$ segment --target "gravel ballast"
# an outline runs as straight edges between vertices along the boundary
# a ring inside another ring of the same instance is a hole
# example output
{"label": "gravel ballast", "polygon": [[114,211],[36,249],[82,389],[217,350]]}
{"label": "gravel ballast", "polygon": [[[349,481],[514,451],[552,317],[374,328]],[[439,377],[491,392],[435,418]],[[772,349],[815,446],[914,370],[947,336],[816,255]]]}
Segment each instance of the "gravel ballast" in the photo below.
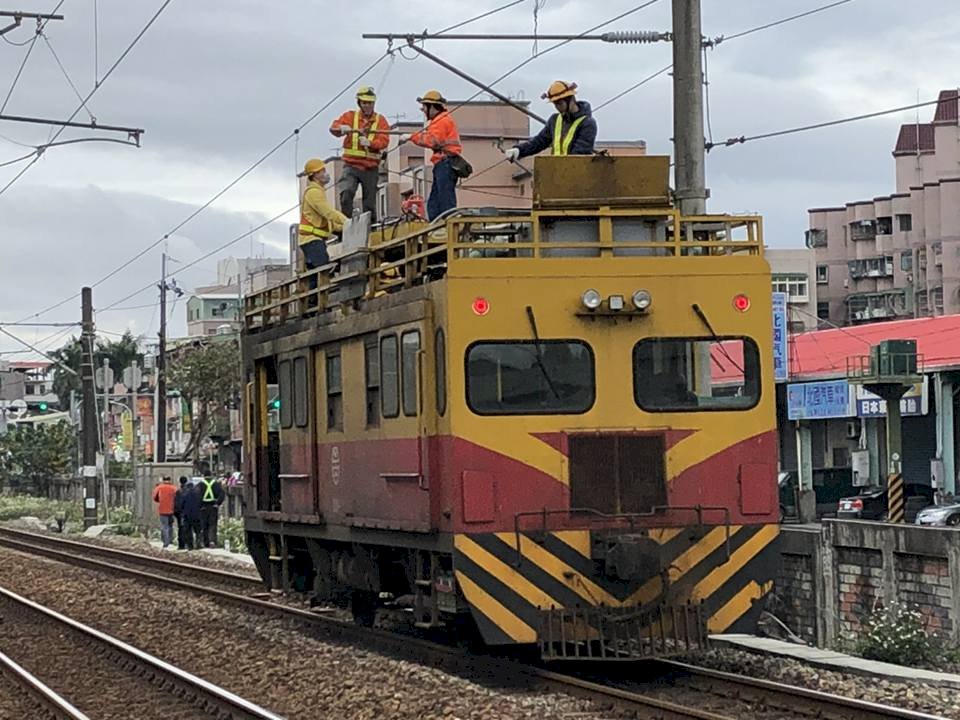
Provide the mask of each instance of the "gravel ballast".
{"label": "gravel ballast", "polygon": [[960,691],[916,682],[897,682],[880,678],[832,671],[808,665],[798,661],[773,655],[763,655],[727,648],[715,648],[702,655],[684,659],[692,664],[733,673],[804,687],[814,690],[937,715],[953,719],[960,720]]}
{"label": "gravel ballast", "polygon": [[312,639],[282,620],[258,616],[179,592],[66,566],[44,559],[0,548],[0,585],[106,632],[291,719],[341,716],[353,720],[468,720],[539,720],[544,717],[589,720],[617,717],[584,700],[536,690],[505,690],[490,688],[438,670],[343,645]]}

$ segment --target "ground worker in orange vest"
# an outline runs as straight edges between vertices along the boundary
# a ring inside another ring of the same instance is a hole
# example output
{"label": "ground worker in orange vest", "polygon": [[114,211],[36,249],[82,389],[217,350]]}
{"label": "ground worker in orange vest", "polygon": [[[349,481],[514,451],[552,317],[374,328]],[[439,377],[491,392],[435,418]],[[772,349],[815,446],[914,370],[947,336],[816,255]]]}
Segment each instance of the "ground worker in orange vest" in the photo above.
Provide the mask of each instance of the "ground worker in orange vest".
{"label": "ground worker in orange vest", "polygon": [[423,130],[412,135],[401,135],[400,142],[407,141],[432,150],[433,175],[431,191],[427,201],[427,217],[432,221],[445,212],[457,206],[456,189],[457,176],[451,159],[462,154],[462,147],[457,126],[451,114],[446,108],[447,100],[436,90],[430,90],[417,99],[426,118],[426,122]]}
{"label": "ground worker in orange vest", "polygon": [[550,117],[541,131],[528,141],[520,143],[504,153],[510,162],[533,155],[550,148],[553,156],[582,155],[591,155],[594,151],[594,145],[597,133],[597,125],[592,115],[590,103],[576,99],[577,84],[558,80],[551,84],[548,90],[540,97],[553,103],[557,112]]}
{"label": "ground worker in orange vest", "polygon": [[359,184],[362,190],[362,205],[364,212],[371,212],[371,222],[376,221],[376,200],[379,177],[379,167],[382,155],[389,143],[389,124],[385,118],[374,111],[376,96],[373,87],[365,86],[359,89],[356,96],[359,109],[346,111],[331,124],[330,131],[334,136],[344,137],[342,155],[344,167],[339,183],[341,211],[348,217],[353,214],[354,198]]}
{"label": "ground worker in orange vest", "polygon": [[325,186],[330,180],[323,161],[319,159],[310,159],[305,163],[304,170],[298,177],[306,177],[308,182],[301,200],[301,216],[298,231],[298,243],[303,255],[305,265],[307,270],[320,267],[330,262],[327,246],[327,241],[342,230],[347,217],[331,206],[327,199]]}

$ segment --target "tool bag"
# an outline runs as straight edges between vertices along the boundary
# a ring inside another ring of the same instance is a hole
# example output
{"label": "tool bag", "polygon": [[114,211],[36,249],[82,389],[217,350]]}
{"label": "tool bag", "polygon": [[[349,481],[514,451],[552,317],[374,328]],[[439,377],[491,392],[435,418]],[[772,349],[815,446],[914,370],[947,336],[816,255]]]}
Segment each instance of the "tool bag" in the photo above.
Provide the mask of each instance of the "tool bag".
{"label": "tool bag", "polygon": [[472,166],[461,154],[448,153],[452,169],[455,175],[461,179],[465,179],[471,176],[473,172]]}

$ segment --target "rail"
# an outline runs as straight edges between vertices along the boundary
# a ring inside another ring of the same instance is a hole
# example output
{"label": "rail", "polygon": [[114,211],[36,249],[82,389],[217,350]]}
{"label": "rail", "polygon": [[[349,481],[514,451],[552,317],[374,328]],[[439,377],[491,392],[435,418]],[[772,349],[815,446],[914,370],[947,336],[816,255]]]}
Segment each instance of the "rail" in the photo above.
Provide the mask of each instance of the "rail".
{"label": "rail", "polygon": [[[298,620],[324,637],[371,646],[422,662],[481,676],[488,682],[494,679],[506,679],[513,683],[522,678],[535,681],[546,688],[629,709],[666,720],[732,720],[729,716],[645,695],[634,687],[618,687],[603,679],[591,679],[547,670],[502,657],[489,657],[414,637],[360,626],[286,605],[279,604],[119,566],[79,555],[0,537],[0,544],[101,570],[173,586],[198,595],[208,595],[246,610]],[[829,694],[774,682],[663,660],[655,663],[672,672],[694,677],[711,694],[727,695],[731,698],[752,698],[762,705],[776,699],[804,716],[826,718],[855,718],[863,720],[940,720],[937,716]],[[636,681],[636,672],[631,670],[628,677]]]}
{"label": "rail", "polygon": [[284,720],[280,716],[230,692],[124,642],[8,590],[0,586],[0,598],[40,616],[43,620],[69,629],[120,657],[181,690],[188,697],[196,698],[196,702],[214,706],[226,717],[236,720]]}
{"label": "rail", "polygon": [[48,711],[51,717],[66,720],[90,720],[89,716],[79,710],[35,676],[30,673],[11,658],[0,652],[0,674],[9,676],[13,681],[19,685],[33,698]]}
{"label": "rail", "polygon": [[[674,208],[650,209],[602,207],[598,209],[537,209],[524,214],[513,211],[461,210],[433,224],[408,222],[380,227],[369,233],[365,246],[346,253],[321,268],[304,271],[273,286],[248,295],[244,301],[244,326],[248,334],[323,312],[346,303],[372,299],[394,291],[438,280],[462,267],[474,267],[478,263],[510,263],[518,274],[539,272],[532,261],[596,259],[614,263],[633,258],[705,258],[746,254],[757,256],[764,254],[761,217],[718,215],[683,216]],[[350,222],[344,236],[353,232]]]}

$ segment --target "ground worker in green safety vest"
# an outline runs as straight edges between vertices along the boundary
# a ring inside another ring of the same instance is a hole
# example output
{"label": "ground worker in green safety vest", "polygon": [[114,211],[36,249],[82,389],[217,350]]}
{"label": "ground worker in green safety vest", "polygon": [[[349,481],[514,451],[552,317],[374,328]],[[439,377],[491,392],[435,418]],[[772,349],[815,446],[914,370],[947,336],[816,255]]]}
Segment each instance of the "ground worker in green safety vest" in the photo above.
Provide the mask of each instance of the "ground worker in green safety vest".
{"label": "ground worker in green safety vest", "polygon": [[549,148],[554,156],[581,155],[593,155],[597,131],[597,125],[588,102],[576,99],[577,84],[558,80],[553,83],[542,98],[552,102],[557,112],[549,117],[544,127],[538,134],[529,140],[518,144],[505,152],[506,159],[512,162],[541,152]]}
{"label": "ground worker in green safety vest", "polygon": [[203,547],[212,548],[218,545],[217,530],[219,507],[225,499],[225,493],[220,482],[217,479],[202,477],[197,485],[197,489],[200,494],[200,506],[202,539]]}

